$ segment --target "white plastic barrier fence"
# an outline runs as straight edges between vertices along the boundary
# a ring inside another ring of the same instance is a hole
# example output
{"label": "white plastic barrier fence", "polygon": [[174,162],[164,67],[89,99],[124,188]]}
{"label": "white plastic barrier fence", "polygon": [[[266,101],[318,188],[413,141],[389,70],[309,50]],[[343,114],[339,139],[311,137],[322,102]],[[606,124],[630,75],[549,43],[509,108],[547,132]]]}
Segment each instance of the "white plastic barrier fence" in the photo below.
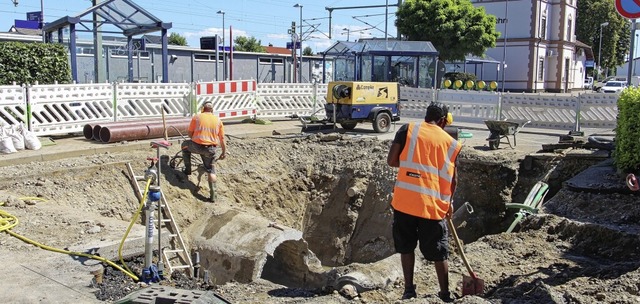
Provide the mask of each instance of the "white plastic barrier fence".
{"label": "white plastic barrier fence", "polygon": [[501,113],[503,119],[518,121],[532,121],[529,125],[533,127],[571,130],[576,127],[576,119],[578,108],[578,100],[577,96],[538,94],[515,94],[505,93],[502,100]]}
{"label": "white plastic barrier fence", "polygon": [[110,121],[114,121],[113,100],[113,86],[107,83],[102,84],[68,84],[34,85],[27,88],[28,101],[30,110],[29,129],[37,135],[45,135],[61,133],[69,133],[82,131],[83,126],[88,123]]}
{"label": "white plastic barrier fence", "polygon": [[615,94],[599,93],[588,93],[579,95],[580,118],[579,125],[581,127],[594,128],[607,128],[612,129],[616,127],[618,110],[617,107],[617,102],[619,95]]}
{"label": "white plastic barrier fence", "polygon": [[118,83],[115,88],[116,106],[116,121],[138,119],[160,118],[162,115],[161,109],[164,109],[166,117],[183,117],[191,114],[191,104],[192,88],[190,83]]}
{"label": "white plastic barrier fence", "polygon": [[435,100],[435,90],[429,89],[424,89],[408,87],[400,87],[399,94],[399,98],[401,106],[400,117],[417,118],[424,118],[428,106],[431,102]]}
{"label": "white plastic barrier fence", "polygon": [[214,108],[214,112],[222,119],[228,119],[255,116],[257,111],[256,106],[256,95],[257,85],[255,80],[241,80],[237,81],[209,82],[196,83],[197,109],[193,109],[195,113],[206,102],[212,102]]}
{"label": "white plastic barrier fence", "polygon": [[324,106],[326,103],[326,98],[327,84],[294,84],[282,83],[278,84],[270,83],[262,83],[258,85],[258,95],[257,102],[258,112],[256,116],[268,118],[298,116],[306,116],[315,115],[319,117],[325,117]]}
{"label": "white plastic barrier fence", "polygon": [[455,121],[474,123],[481,123],[485,120],[497,120],[499,112],[500,95],[494,92],[478,91],[439,90],[436,95],[436,100],[448,106],[450,111],[453,115]]}
{"label": "white plastic barrier fence", "polygon": [[7,124],[10,125],[17,125],[23,123],[27,126],[28,120],[27,116],[28,112],[26,93],[25,88],[15,85],[10,86],[0,86],[0,126]]}
{"label": "white plastic barrier fence", "polygon": [[[206,101],[214,102],[214,111],[224,119],[248,116],[274,118],[294,115],[307,116],[314,114],[320,118],[324,118],[324,106],[326,102],[327,84],[276,84],[270,83],[258,84],[253,80],[188,84],[184,83],[170,84],[93,84],[35,85],[27,88],[19,86],[0,86],[0,125],[27,123],[30,129],[39,136],[46,135],[80,132],[85,124],[110,121],[132,120],[162,116],[161,107],[167,116],[179,117],[192,115]],[[399,94],[402,105],[401,116],[423,118],[429,103],[434,100],[448,104],[452,109],[456,121],[477,122],[488,119],[507,119],[517,121],[531,120],[534,127],[562,129],[577,129],[581,127],[600,128],[615,128],[616,124],[618,94],[587,93],[576,96],[554,94],[506,94],[470,91],[420,89],[401,86]]]}

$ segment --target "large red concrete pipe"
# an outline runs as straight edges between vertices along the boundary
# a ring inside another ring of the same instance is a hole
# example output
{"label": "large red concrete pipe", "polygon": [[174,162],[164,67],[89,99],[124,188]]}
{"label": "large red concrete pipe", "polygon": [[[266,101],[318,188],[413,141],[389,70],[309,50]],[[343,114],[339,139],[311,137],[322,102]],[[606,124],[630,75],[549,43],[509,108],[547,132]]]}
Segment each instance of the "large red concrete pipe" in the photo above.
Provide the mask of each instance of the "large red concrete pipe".
{"label": "large red concrete pipe", "polygon": [[[161,117],[157,119],[139,120],[124,121],[116,122],[106,122],[100,123],[86,124],[83,128],[83,134],[86,139],[92,139],[100,142],[100,131],[102,127],[114,127],[124,125],[147,124],[162,123]],[[172,117],[165,120],[168,121],[172,121],[185,120],[185,117]]]}
{"label": "large red concrete pipe", "polygon": [[[100,140],[105,143],[110,143],[128,140],[138,140],[160,138],[164,136],[164,127],[162,122],[152,122],[154,123],[131,124],[116,126],[105,126],[100,128]],[[167,134],[169,136],[187,135],[187,133],[191,118],[181,119],[183,120],[172,120],[166,122]]]}

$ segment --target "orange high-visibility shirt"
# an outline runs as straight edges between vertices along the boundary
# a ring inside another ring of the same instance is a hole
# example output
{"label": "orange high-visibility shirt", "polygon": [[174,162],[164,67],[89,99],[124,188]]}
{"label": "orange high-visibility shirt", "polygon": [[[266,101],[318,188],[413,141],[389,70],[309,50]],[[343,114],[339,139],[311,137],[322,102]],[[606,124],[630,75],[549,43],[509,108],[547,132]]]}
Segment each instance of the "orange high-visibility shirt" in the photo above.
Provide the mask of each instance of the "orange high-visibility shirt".
{"label": "orange high-visibility shirt", "polygon": [[452,196],[451,187],[454,176],[455,162],[462,145],[438,126],[424,122],[418,124],[410,123],[408,127],[407,141],[400,155],[400,163],[398,175],[394,190],[392,204],[394,209],[404,213],[427,219],[439,220],[444,218],[449,209]]}
{"label": "orange high-visibility shirt", "polygon": [[215,115],[209,112],[203,112],[195,115],[192,119],[189,126],[189,132],[193,134],[191,140],[198,144],[210,146],[211,145],[218,146],[220,143],[220,139],[224,137],[224,128],[221,120]]}

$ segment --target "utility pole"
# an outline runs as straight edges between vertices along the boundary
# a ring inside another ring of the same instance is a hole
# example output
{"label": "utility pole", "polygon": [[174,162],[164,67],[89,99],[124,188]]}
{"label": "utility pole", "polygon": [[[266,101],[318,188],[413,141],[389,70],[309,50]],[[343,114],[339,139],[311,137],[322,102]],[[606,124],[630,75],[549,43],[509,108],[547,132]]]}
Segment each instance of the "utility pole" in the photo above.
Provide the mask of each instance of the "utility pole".
{"label": "utility pole", "polygon": [[[227,72],[226,57],[225,38],[225,13],[223,10],[220,10],[216,13],[222,15],[222,36],[223,56],[223,80],[226,81],[227,79]],[[217,57],[216,60],[218,59]]]}
{"label": "utility pole", "polygon": [[[303,5],[299,4],[295,4],[294,7],[298,7],[300,10],[300,20],[299,18],[300,24],[300,31],[298,35],[299,47],[300,48],[299,55],[299,64],[300,66],[298,70],[298,83],[302,83],[302,73],[303,53],[302,46],[303,30],[302,17],[302,13]],[[294,45],[294,50],[296,46],[297,45]]]}
{"label": "utility pole", "polygon": [[[46,42],[46,37],[44,29],[45,24],[44,13],[44,4],[43,0],[40,0],[40,5],[41,9],[40,14],[40,28],[42,36],[42,41],[43,43]],[[17,0],[13,3],[16,5],[17,5]]]}
{"label": "utility pole", "polygon": [[[93,16],[93,37],[94,59],[94,83],[102,83],[106,81],[105,65],[104,64],[103,51],[102,36],[99,30],[101,19],[94,11]],[[99,4],[100,0],[92,0],[92,6],[95,6]],[[139,68],[139,60],[138,62],[138,70]]]}

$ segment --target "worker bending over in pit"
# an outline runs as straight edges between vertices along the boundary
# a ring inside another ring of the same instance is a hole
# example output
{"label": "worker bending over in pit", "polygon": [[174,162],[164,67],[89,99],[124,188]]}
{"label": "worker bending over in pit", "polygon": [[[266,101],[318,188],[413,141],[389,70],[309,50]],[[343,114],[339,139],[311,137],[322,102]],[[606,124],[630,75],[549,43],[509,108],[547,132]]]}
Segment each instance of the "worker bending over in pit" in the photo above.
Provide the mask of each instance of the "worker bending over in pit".
{"label": "worker bending over in pit", "polygon": [[[201,113],[195,115],[191,121],[188,129],[188,133],[191,139],[182,143],[181,147],[185,167],[183,171],[186,175],[191,175],[191,153],[200,154],[205,169],[208,173],[208,182],[210,190],[210,201],[214,202],[216,198],[216,183],[217,179],[214,164],[217,159],[221,160],[225,158],[226,154],[226,146],[224,136],[224,127],[222,121],[213,112],[213,106],[211,102],[205,102]],[[216,160],[216,152],[219,147],[222,151]]]}
{"label": "worker bending over in pit", "polygon": [[440,290],[438,296],[445,302],[452,301],[449,286],[448,263],[449,247],[445,217],[450,217],[453,209],[451,202],[456,184],[456,159],[461,148],[461,144],[444,131],[444,127],[452,122],[452,117],[448,112],[448,108],[441,103],[433,102],[428,106],[424,122],[407,124],[401,127],[396,134],[389,151],[387,162],[390,166],[399,168],[396,182],[394,187],[392,205],[394,212],[392,230],[395,250],[400,254],[405,284],[402,299],[417,298],[413,281],[415,257],[414,251],[419,241],[420,250],[426,260],[434,262]]}

